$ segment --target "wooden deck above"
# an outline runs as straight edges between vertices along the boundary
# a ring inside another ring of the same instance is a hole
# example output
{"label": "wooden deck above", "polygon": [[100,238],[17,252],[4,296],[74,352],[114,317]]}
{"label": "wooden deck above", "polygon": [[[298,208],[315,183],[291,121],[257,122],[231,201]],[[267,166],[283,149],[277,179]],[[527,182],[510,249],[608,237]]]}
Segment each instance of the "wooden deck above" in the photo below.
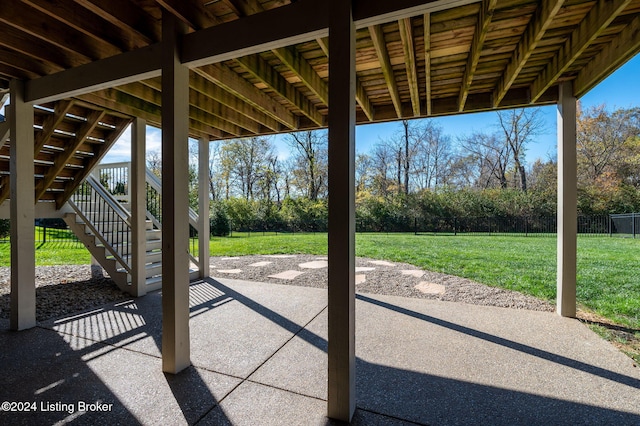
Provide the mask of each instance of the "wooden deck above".
{"label": "wooden deck above", "polygon": [[[65,100],[34,107],[34,135],[35,201],[56,202],[56,207],[60,208],[70,197],[77,187],[112,146],[132,120],[127,116],[76,100]],[[9,198],[10,191],[10,146],[12,142],[10,135],[0,145],[0,205]]]}
{"label": "wooden deck above", "polygon": [[[357,121],[365,123],[552,103],[557,102],[559,82],[573,80],[575,94],[580,97],[640,50],[640,0],[482,0],[410,1],[354,0],[354,17],[357,27]],[[130,52],[138,52],[135,61],[154,60],[154,47],[161,43],[163,8],[176,16],[189,27],[185,42],[185,56],[209,43],[209,51],[225,53],[226,45],[241,45],[249,30],[269,37],[264,22],[270,23],[273,32],[288,31],[288,27],[309,28],[309,34],[290,38],[294,43],[258,51],[228,48],[235,53],[216,55],[205,65],[185,59],[190,64],[190,125],[192,135],[213,140],[325,127],[328,113],[328,37],[320,30],[324,5],[320,0],[117,0],[17,0],[0,9],[0,90],[6,89],[11,78],[32,80],[35,93],[43,86],[49,91],[57,80],[44,78]],[[72,96],[84,105],[146,119],[149,123],[160,127],[160,72],[150,72],[146,78],[107,88],[97,85],[94,91]],[[379,9],[387,14],[375,16]]]}

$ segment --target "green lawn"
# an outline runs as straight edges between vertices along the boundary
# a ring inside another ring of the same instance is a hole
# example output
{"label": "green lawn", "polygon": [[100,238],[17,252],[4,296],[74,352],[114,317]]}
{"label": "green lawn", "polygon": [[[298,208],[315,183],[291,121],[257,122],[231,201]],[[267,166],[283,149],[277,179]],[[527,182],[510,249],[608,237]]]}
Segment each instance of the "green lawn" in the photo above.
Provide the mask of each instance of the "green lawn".
{"label": "green lawn", "polygon": [[[556,239],[551,237],[497,236],[440,236],[404,234],[357,234],[356,255],[409,263],[433,271],[466,277],[488,285],[511,289],[554,301],[556,281]],[[640,240],[603,237],[580,237],[578,241],[578,300],[581,305],[613,321],[635,328],[640,328],[640,281],[638,267]],[[237,234],[230,238],[211,238],[211,256],[226,255],[305,253],[323,255],[327,253],[327,234],[287,234],[283,235]],[[77,244],[54,242],[48,242],[36,249],[36,262],[40,265],[62,264],[85,264],[89,262],[89,253]],[[9,266],[9,244],[0,244],[0,266]]]}

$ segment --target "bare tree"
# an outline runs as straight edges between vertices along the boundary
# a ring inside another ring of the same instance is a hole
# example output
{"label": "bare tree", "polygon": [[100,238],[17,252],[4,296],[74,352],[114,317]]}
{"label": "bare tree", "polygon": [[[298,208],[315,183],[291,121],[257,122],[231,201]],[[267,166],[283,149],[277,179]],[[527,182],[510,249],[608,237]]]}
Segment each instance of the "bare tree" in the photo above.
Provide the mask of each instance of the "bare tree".
{"label": "bare tree", "polygon": [[311,200],[316,200],[326,192],[327,180],[327,134],[323,131],[304,131],[286,135],[285,140],[292,149],[295,161],[298,166],[294,172],[297,182],[300,189],[304,188],[304,195]]}
{"label": "bare tree", "polygon": [[517,110],[500,111],[497,113],[500,128],[504,137],[504,142],[510,152],[516,171],[520,178],[520,187],[523,191],[527,191],[527,186],[525,157],[527,144],[531,142],[533,137],[539,133],[543,125],[539,108],[517,109]]}
{"label": "bare tree", "polygon": [[498,186],[501,188],[507,188],[507,173],[510,163],[510,150],[495,134],[475,133],[470,136],[465,136],[460,139],[460,147],[469,154],[476,164],[477,169],[478,179],[476,186],[483,188]]}

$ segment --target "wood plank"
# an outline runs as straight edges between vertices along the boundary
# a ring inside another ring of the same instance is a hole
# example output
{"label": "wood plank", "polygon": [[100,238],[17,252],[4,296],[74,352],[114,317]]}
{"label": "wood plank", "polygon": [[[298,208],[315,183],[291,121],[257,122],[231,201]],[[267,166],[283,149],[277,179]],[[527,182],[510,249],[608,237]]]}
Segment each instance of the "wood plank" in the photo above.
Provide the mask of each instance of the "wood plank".
{"label": "wood plank", "polygon": [[260,111],[268,115],[278,121],[289,129],[294,130],[298,128],[298,120],[292,113],[283,106],[248,82],[226,66],[222,64],[216,64],[195,69],[194,71],[206,79],[212,82],[246,102]]}
{"label": "wood plank", "polygon": [[534,102],[552,85],[556,83],[559,78],[584,52],[603,32],[611,23],[629,4],[632,0],[599,0],[582,21],[578,27],[572,32],[567,42],[562,45],[558,54],[554,56],[552,60],[548,62],[543,72],[539,74],[537,78],[531,86],[532,96],[532,102]]}
{"label": "wood plank", "polygon": [[301,55],[293,45],[285,48],[275,49],[272,51],[279,60],[285,65],[320,99],[323,104],[328,105],[328,85],[318,74],[302,55]]}
{"label": "wood plank", "polygon": [[192,0],[154,0],[165,9],[174,15],[190,27],[196,30],[211,27],[209,26],[220,24],[221,22],[217,17],[210,13],[208,9],[204,7],[202,1]]}
{"label": "wood plank", "polygon": [[3,34],[0,38],[0,45],[30,57],[44,62],[55,68],[61,70],[84,64],[87,60],[80,55],[69,52],[63,52],[58,50],[52,43],[33,36],[0,21],[0,34]]}
{"label": "wood plank", "polygon": [[[182,42],[182,63],[190,67],[196,67],[216,63],[304,42],[328,35],[328,15],[326,7],[323,1],[305,1],[297,2],[216,26],[210,27],[184,36]],[[274,25],[273,22],[286,23],[286,25]],[[228,37],[231,33],[235,37]]]}
{"label": "wood plank", "polygon": [[425,13],[423,19],[423,24],[424,28],[423,32],[424,36],[424,50],[425,72],[425,91],[426,115],[429,116],[432,114],[432,103],[431,80],[432,76],[431,57],[431,13]]}
{"label": "wood plank", "polygon": [[102,89],[158,76],[160,75],[160,60],[163,44],[159,43],[140,49],[90,63],[61,72],[26,82],[27,98],[29,102],[40,103],[76,96],[97,91]]}
{"label": "wood plank", "polygon": [[59,21],[50,19],[48,15],[20,1],[13,1],[11,7],[0,8],[0,21],[19,29],[33,36],[53,44],[58,48],[64,51],[69,51],[83,56],[88,61],[116,55],[122,53],[120,49],[104,41],[91,37],[87,37],[82,33],[70,27]]}
{"label": "wood plank", "polygon": [[57,103],[54,109],[54,113],[45,120],[42,131],[37,134],[35,138],[35,143],[34,152],[39,152],[43,147],[49,138],[52,136],[59,125],[65,118],[68,112],[73,105],[73,101],[68,100],[64,100]]}
{"label": "wood plank", "polygon": [[281,127],[280,123],[270,116],[262,112],[250,105],[244,102],[239,98],[207,80],[199,74],[194,72],[190,78],[190,87],[199,92],[209,97],[232,110],[260,124],[265,127],[274,131],[279,131]]}
{"label": "wood plank", "polygon": [[560,10],[565,0],[542,0],[540,7],[536,12],[529,23],[520,42],[514,51],[511,59],[493,94],[494,100],[494,107],[499,105],[509,89],[515,81],[525,64],[551,24],[553,20]]}
{"label": "wood plank", "polygon": [[297,89],[292,85],[266,62],[260,55],[255,54],[235,59],[241,66],[255,78],[259,80],[298,109],[306,116],[318,125],[322,126],[324,121],[323,116],[319,113],[314,105]]}
{"label": "wood plank", "polygon": [[[361,79],[356,75],[356,101],[366,116],[370,120],[368,121],[373,121],[373,107],[371,103],[364,87],[363,87]],[[329,57],[328,38],[318,38],[316,40],[321,49],[327,57]]]}
{"label": "wood plank", "polygon": [[471,46],[471,50],[469,54],[460,90],[458,105],[459,111],[463,111],[468,96],[470,91],[484,45],[496,6],[498,0],[483,0],[478,19]]}
{"label": "wood plank", "polygon": [[144,46],[149,43],[144,41],[135,33],[125,30],[122,25],[116,25],[104,20],[92,12],[72,2],[53,2],[50,0],[20,0],[23,2],[47,15],[52,19],[58,20],[88,37],[94,38],[105,42],[116,47],[121,51],[127,51]]}
{"label": "wood plank", "polygon": [[161,32],[159,22],[155,20],[133,2],[126,0],[73,0],[78,4],[84,7],[114,25],[118,26],[138,35],[147,43],[152,43],[161,41]]}
{"label": "wood plank", "polygon": [[35,197],[36,201],[40,199],[57,176],[60,171],[65,168],[69,160],[74,156],[77,149],[98,124],[99,120],[105,115],[105,110],[93,111],[87,116],[87,121],[76,133],[73,143],[65,147],[65,151],[57,156],[53,166],[49,168],[43,179],[39,181],[35,188]]}
{"label": "wood plank", "polygon": [[395,77],[390,61],[384,36],[381,26],[374,26],[369,28],[370,35],[374,45],[386,83],[388,91],[397,114],[397,118],[402,118],[402,107]]}
{"label": "wood plank", "polygon": [[413,112],[413,115],[417,117],[420,116],[420,97],[418,83],[418,76],[416,66],[416,58],[414,46],[413,27],[412,28],[411,18],[405,18],[398,21],[400,34],[404,56],[408,84]]}
{"label": "wood plank", "polygon": [[640,16],[636,16],[613,40],[601,49],[600,53],[593,58],[578,74],[574,83],[574,89],[576,97],[581,97],[624,63],[640,52],[640,23]]}

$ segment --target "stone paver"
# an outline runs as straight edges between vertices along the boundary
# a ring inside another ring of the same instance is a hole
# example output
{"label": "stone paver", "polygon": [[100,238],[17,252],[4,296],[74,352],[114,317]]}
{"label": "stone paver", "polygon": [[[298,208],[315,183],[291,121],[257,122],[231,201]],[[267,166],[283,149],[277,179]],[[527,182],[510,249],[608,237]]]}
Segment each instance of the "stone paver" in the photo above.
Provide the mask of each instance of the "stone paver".
{"label": "stone paver", "polygon": [[323,260],[319,260],[317,261],[312,261],[304,263],[297,265],[301,268],[314,269],[318,269],[327,268],[328,266],[328,261]]}
{"label": "stone paver", "polygon": [[269,278],[274,278],[288,280],[292,280],[305,272],[302,271],[288,270],[277,274],[271,275],[270,274]]}
{"label": "stone paver", "polygon": [[444,294],[445,292],[445,286],[444,286],[440,284],[425,282],[421,282],[415,286],[416,289],[424,293],[429,294]]}
{"label": "stone paver", "polygon": [[369,272],[375,270],[375,267],[356,267],[355,270],[355,272]]}
{"label": "stone paver", "polygon": [[217,272],[225,274],[238,274],[242,272],[242,270],[240,269],[218,269]]}
{"label": "stone paver", "polygon": [[369,263],[381,266],[394,267],[395,265],[394,263],[386,261],[380,260],[372,260],[374,261],[369,261]]}
{"label": "stone paver", "polygon": [[263,267],[271,264],[274,262],[268,261],[263,261],[259,262],[253,263],[247,266],[254,267]]}
{"label": "stone paver", "polygon": [[291,255],[277,254],[275,255],[264,255],[264,257],[274,258],[278,259],[293,258],[298,257],[295,255]]}
{"label": "stone paver", "polygon": [[356,285],[364,283],[366,280],[366,275],[362,274],[356,274],[355,277],[355,283]]}
{"label": "stone paver", "polygon": [[420,278],[424,275],[424,271],[420,270],[401,270],[402,275],[408,275],[413,277]]}

